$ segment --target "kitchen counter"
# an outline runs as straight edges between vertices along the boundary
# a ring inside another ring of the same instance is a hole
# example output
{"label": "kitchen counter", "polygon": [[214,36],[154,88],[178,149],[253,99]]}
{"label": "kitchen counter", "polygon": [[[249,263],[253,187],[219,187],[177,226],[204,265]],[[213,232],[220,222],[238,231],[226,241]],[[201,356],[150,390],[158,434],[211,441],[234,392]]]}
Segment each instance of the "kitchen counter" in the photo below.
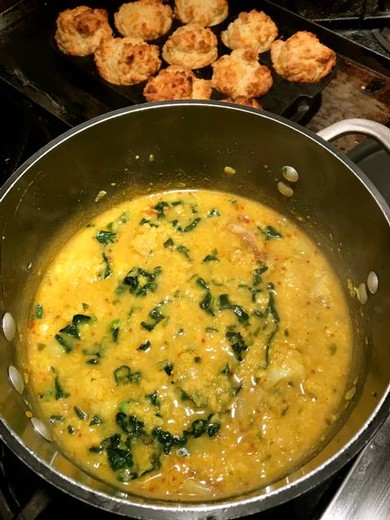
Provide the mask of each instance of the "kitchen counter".
{"label": "kitchen counter", "polygon": [[[370,69],[361,66],[339,56],[338,69],[334,78],[323,91],[320,108],[305,126],[315,132],[339,120],[349,118],[365,118],[385,124],[390,123],[390,78]],[[345,153],[353,148],[362,141],[365,137],[353,135],[340,138],[332,143],[338,148]]]}

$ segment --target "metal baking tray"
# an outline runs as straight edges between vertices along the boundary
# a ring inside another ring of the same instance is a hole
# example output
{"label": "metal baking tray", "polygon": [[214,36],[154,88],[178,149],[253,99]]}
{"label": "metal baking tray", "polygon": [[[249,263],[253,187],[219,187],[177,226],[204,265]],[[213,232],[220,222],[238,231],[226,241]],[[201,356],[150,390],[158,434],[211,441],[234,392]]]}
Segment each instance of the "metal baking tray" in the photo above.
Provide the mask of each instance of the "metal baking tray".
{"label": "metal baking tray", "polygon": [[[99,76],[92,57],[78,58],[64,55],[57,48],[54,39],[56,17],[60,11],[83,4],[106,8],[112,16],[124,0],[59,0],[52,2],[41,0],[22,0],[0,13],[0,78],[43,107],[68,125],[72,126],[110,110],[144,102],[142,92],[144,84],[127,87],[120,87],[109,84]],[[281,37],[285,38],[299,30],[307,30],[317,34],[321,41],[336,51],[339,56],[345,56],[382,73],[389,70],[389,60],[350,41],[269,1],[242,0],[238,1],[231,0],[229,18],[212,29],[218,34],[242,11],[248,11],[254,8],[266,11],[278,25]],[[259,100],[266,110],[304,124],[321,104],[321,94],[336,72],[337,65],[332,73],[317,84],[295,84],[285,81],[273,72],[274,84],[269,92]],[[211,66],[197,72],[204,77],[211,77]],[[270,66],[269,52],[261,54],[260,60]],[[220,54],[229,52],[221,43]],[[214,91],[213,98],[218,99],[223,96]],[[179,25],[176,20],[169,34]],[[168,35],[157,43],[162,45]]]}
{"label": "metal baking tray", "polygon": [[[145,101],[142,93],[145,83],[132,86],[115,86],[102,79],[97,71],[92,56],[82,58],[67,56],[59,51],[54,40],[55,24],[58,13],[64,9],[82,5],[106,8],[110,15],[111,24],[114,30],[113,15],[124,0],[98,0],[83,2],[75,0],[61,0],[54,2],[35,0],[32,4],[23,2],[8,15],[8,28],[1,29],[0,20],[0,75],[6,76],[17,83],[23,83],[26,88],[32,85],[46,84],[44,91],[49,95],[56,90],[57,83],[64,77],[71,90],[72,84],[98,99],[110,108],[114,108],[141,103]],[[264,96],[258,99],[266,110],[289,118],[300,122],[307,112],[318,106],[320,94],[335,74],[335,70],[321,81],[314,84],[293,84],[283,79],[272,71],[269,51],[260,55],[261,62],[270,67],[273,74],[274,83],[270,91]],[[299,17],[286,21],[282,9],[266,2],[259,2],[243,0],[239,2],[231,1],[229,16],[224,22],[211,28],[218,36],[241,11],[248,11],[254,8],[268,12],[272,9],[271,15],[279,29],[279,36],[286,38],[301,28]],[[171,29],[165,36],[154,42],[162,47],[166,38],[181,24],[175,19]],[[212,70],[211,66],[194,72],[201,78],[211,78]],[[220,42],[219,55],[231,52]],[[222,95],[213,90],[212,99],[222,99]]]}
{"label": "metal baking tray", "polygon": [[[269,52],[260,54],[260,61],[269,67],[273,76],[273,85],[268,93],[260,98],[258,100],[266,110],[298,121],[309,109],[315,105],[319,95],[335,74],[335,70],[320,82],[312,84],[300,84],[288,82],[276,74],[273,70]],[[79,73],[84,73],[92,81],[99,82],[102,88],[111,90],[111,95],[116,95],[127,104],[137,104],[145,102],[142,92],[146,82],[131,86],[116,86],[108,83],[99,76],[94,63],[93,57],[77,58],[61,54],[62,59],[67,61]],[[249,11],[255,8],[260,10],[263,2],[245,1],[230,2],[229,15],[225,21],[211,28],[218,38],[219,44],[218,55],[229,54],[230,50],[225,47],[221,41],[220,34],[242,11]],[[279,37],[287,38],[300,29],[299,24],[295,23],[286,24],[283,18],[276,11],[272,17],[279,30]],[[115,31],[112,15],[123,2],[106,0],[98,2],[99,6],[103,7],[109,11],[111,24]],[[54,41],[54,22],[57,14],[60,10],[57,2],[53,14],[49,40],[54,52],[60,53]],[[182,24],[175,19],[169,32],[161,38],[152,42],[162,48],[167,38]],[[212,66],[194,71],[199,78],[210,79],[212,75]],[[224,96],[213,89],[212,99],[222,99]],[[163,61],[162,69],[168,65]],[[173,1],[166,3],[173,6]],[[66,6],[70,2],[65,2]]]}

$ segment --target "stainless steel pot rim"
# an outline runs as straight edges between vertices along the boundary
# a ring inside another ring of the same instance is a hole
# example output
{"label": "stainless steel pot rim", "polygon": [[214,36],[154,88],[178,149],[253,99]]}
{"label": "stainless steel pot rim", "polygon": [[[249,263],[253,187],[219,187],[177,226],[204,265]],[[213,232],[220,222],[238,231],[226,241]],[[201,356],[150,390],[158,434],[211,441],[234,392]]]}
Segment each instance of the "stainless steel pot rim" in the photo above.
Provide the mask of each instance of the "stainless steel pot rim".
{"label": "stainless steel pot rim", "polygon": [[250,113],[255,116],[278,121],[281,124],[303,134],[343,162],[351,171],[365,186],[370,193],[379,204],[390,225],[390,207],[371,180],[348,157],[328,142],[310,130],[281,116],[263,110],[261,111],[248,107],[216,100],[173,100],[175,101],[152,102],[148,102],[141,105],[133,105],[108,112],[91,119],[65,132],[51,141],[39,150],[23,163],[9,178],[0,189],[0,203],[7,192],[21,175],[40,158],[45,155],[51,150],[63,142],[91,127],[99,124],[110,119],[114,119],[135,111],[140,112],[159,108],[168,109],[173,106],[195,107],[199,106],[246,112]]}
{"label": "stainless steel pot rim", "polygon": [[[386,418],[390,410],[390,383],[382,398],[366,423],[356,435],[333,456],[319,467],[285,486],[258,494],[254,491],[249,495],[241,495],[215,502],[177,503],[143,499],[136,496],[126,496],[120,492],[115,496],[91,488],[59,473],[24,445],[22,441],[9,427],[2,417],[0,417],[0,435],[8,446],[28,467],[54,486],[83,501],[108,511],[137,518],[170,519],[178,517],[184,518],[227,519],[260,512],[295,498],[299,495],[308,491],[337,472],[365,446]],[[22,165],[13,174],[0,189],[0,202],[25,171],[41,158],[62,143],[89,128],[109,120],[124,116],[130,112],[152,110],[157,108],[168,109],[173,106],[199,106],[252,113],[255,116],[273,120],[305,136],[342,161],[367,189],[380,207],[387,221],[390,222],[390,208],[374,185],[358,167],[347,157],[330,144],[312,132],[295,123],[270,113],[219,101],[167,101],[123,108],[101,115],[66,132],[49,143],[33,155]]]}

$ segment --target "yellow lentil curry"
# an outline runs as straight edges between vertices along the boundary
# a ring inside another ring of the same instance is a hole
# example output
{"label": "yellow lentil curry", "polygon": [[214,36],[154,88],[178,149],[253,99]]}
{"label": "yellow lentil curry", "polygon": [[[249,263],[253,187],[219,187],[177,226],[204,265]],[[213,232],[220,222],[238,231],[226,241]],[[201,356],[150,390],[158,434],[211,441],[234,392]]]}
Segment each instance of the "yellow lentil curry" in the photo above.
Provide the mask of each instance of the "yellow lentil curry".
{"label": "yellow lentil curry", "polygon": [[200,500],[221,498],[262,487],[289,473],[315,451],[337,415],[345,393],[351,360],[351,324],[343,292],[333,270],[317,246],[292,221],[260,203],[221,192],[200,191],[163,192],[128,201],[104,213],[83,228],[65,245],[44,275],[33,306],[29,329],[25,372],[42,412],[52,427],[52,434],[67,457],[98,478],[131,493],[174,500]]}

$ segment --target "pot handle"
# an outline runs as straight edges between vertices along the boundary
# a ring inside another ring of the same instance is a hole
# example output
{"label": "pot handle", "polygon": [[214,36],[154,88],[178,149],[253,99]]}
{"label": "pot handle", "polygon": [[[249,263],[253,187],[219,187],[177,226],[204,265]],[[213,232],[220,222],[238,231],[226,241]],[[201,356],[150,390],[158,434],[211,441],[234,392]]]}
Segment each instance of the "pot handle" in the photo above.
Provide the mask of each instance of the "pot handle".
{"label": "pot handle", "polygon": [[327,142],[347,134],[358,133],[366,135],[373,138],[383,145],[383,146],[390,154],[390,129],[384,125],[364,118],[352,118],[339,121],[317,132],[317,135],[326,140]]}

